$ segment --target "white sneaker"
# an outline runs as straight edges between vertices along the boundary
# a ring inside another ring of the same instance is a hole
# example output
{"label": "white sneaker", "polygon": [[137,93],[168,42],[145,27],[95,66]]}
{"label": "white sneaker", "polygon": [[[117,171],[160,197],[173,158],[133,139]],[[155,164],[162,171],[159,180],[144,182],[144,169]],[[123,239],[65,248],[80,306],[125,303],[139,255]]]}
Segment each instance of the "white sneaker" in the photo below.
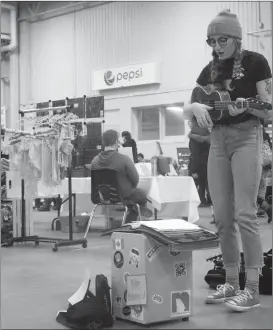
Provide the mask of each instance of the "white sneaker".
{"label": "white sneaker", "polygon": [[248,310],[259,307],[260,305],[259,294],[247,288],[245,290],[241,290],[237,292],[236,297],[234,297],[226,302],[225,305],[229,308],[235,311],[240,312],[248,311]]}
{"label": "white sneaker", "polygon": [[211,294],[206,297],[205,302],[207,304],[220,304],[226,301],[227,300],[232,298],[236,296],[236,291],[237,293],[238,289],[233,287],[233,286],[228,283],[223,284],[225,285],[218,285],[216,290],[218,290],[216,292]]}

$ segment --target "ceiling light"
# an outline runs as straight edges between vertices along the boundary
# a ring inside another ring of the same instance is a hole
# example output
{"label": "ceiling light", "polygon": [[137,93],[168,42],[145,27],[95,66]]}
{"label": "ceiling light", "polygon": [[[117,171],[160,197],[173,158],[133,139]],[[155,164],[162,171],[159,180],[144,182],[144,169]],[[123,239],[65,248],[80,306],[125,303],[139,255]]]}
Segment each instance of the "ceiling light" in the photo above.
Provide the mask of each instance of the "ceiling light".
{"label": "ceiling light", "polygon": [[183,108],[181,107],[173,106],[169,106],[171,107],[167,107],[166,110],[173,111],[183,111]]}

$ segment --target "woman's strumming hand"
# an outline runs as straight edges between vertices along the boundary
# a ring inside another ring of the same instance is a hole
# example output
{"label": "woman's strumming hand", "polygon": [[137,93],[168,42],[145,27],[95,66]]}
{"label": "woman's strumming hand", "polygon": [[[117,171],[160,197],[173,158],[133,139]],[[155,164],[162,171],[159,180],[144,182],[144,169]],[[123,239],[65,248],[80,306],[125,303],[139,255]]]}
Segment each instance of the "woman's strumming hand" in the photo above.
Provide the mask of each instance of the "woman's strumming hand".
{"label": "woman's strumming hand", "polygon": [[193,103],[192,106],[192,111],[196,119],[199,126],[204,128],[211,129],[213,125],[211,118],[208,112],[208,110],[212,110],[213,108],[203,104],[197,103]]}

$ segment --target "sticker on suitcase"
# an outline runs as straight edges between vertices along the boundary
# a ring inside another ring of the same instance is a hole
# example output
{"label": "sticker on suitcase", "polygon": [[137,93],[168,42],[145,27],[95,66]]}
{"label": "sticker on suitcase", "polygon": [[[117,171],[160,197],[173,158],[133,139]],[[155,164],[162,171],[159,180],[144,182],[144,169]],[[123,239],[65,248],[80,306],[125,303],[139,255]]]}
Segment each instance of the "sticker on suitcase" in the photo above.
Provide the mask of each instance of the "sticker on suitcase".
{"label": "sticker on suitcase", "polygon": [[123,309],[123,313],[125,316],[129,316],[131,313],[131,307],[129,306],[125,306]]}
{"label": "sticker on suitcase", "polygon": [[151,262],[159,255],[162,250],[162,246],[157,244],[158,245],[153,246],[147,253],[146,256],[149,261],[150,262]]}
{"label": "sticker on suitcase", "polygon": [[152,301],[157,304],[162,304],[163,302],[163,297],[162,296],[158,294],[154,294],[152,297]]}
{"label": "sticker on suitcase", "polygon": [[169,251],[169,254],[174,257],[178,256],[179,254],[180,256],[180,252],[173,251]]}
{"label": "sticker on suitcase", "polygon": [[190,292],[191,294],[190,290],[184,290],[186,291],[181,291],[171,292],[171,317],[178,317],[188,315],[190,314],[190,297],[191,299]]}
{"label": "sticker on suitcase", "polygon": [[125,272],[123,276],[123,280],[126,285],[127,283],[127,279],[129,275],[130,277],[130,273],[126,272]]}
{"label": "sticker on suitcase", "polygon": [[144,319],[144,315],[143,306],[139,305],[135,306],[132,306],[131,309],[131,318],[132,320],[136,320],[143,321]]}
{"label": "sticker on suitcase", "polygon": [[135,248],[133,248],[130,250],[129,257],[129,264],[135,266],[137,268],[139,267],[140,257],[139,251]]}
{"label": "sticker on suitcase", "polygon": [[121,296],[117,291],[116,293],[114,301],[114,304],[117,306],[122,306],[122,300]]}
{"label": "sticker on suitcase", "polygon": [[113,240],[112,239],[113,245],[113,249],[116,250],[120,250],[124,249],[124,240],[122,238],[118,238]]}
{"label": "sticker on suitcase", "polygon": [[147,303],[147,287],[146,276],[144,275],[135,275],[127,278],[127,305],[131,306],[144,305]]}
{"label": "sticker on suitcase", "polygon": [[176,278],[187,275],[186,262],[180,262],[175,264],[175,276]]}
{"label": "sticker on suitcase", "polygon": [[122,267],[124,263],[124,259],[123,255],[120,251],[116,251],[114,255],[113,260],[114,263],[117,268],[121,268]]}

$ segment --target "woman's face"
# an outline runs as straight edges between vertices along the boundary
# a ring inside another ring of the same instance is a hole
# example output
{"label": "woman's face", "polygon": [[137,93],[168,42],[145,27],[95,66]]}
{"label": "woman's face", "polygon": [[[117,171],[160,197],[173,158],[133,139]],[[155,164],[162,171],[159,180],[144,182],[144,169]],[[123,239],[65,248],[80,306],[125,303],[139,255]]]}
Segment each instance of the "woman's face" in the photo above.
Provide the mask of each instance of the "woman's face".
{"label": "woman's face", "polygon": [[123,144],[124,143],[126,142],[126,137],[122,137]]}
{"label": "woman's face", "polygon": [[220,60],[225,60],[231,58],[234,54],[236,50],[237,46],[235,39],[231,37],[223,35],[214,35],[210,37],[209,37],[207,42],[215,51],[219,57]]}

